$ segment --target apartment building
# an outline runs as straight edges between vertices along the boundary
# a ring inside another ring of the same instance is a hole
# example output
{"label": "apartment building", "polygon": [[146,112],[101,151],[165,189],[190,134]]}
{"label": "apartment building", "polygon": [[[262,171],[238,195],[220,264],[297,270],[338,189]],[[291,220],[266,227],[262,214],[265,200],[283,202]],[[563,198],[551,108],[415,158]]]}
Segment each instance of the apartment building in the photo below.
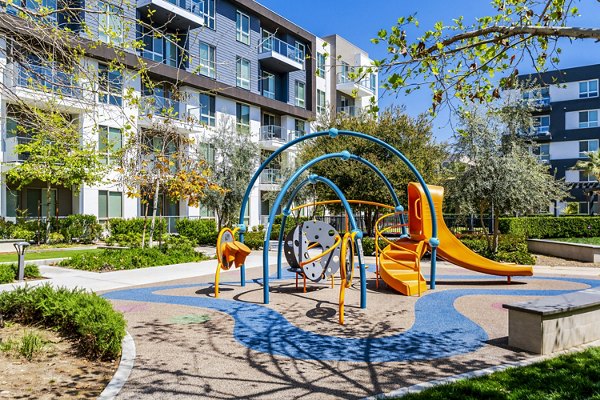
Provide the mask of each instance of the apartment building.
{"label": "apartment building", "polygon": [[600,73],[600,64],[547,72],[539,75],[523,75],[519,77],[521,80],[535,83],[536,88],[522,93],[523,99],[534,102],[537,106],[534,115],[535,138],[539,146],[535,151],[541,161],[549,163],[557,179],[564,179],[569,186],[571,198],[553,205],[552,212],[558,214],[563,213],[568,203],[572,202],[577,203],[577,209],[580,214],[599,213],[598,201],[594,197],[594,190],[598,190],[600,186],[595,177],[573,167],[578,161],[587,159],[586,153],[598,150],[600,135],[600,127],[598,119],[600,111],[599,83]]}
{"label": "apartment building", "polygon": [[[55,93],[55,86],[61,86],[61,106],[81,132],[82,136],[98,142],[98,151],[110,159],[111,147],[103,144],[106,139],[118,143],[123,140],[123,127],[133,125],[135,129],[148,129],[168,109],[176,127],[200,141],[219,133],[219,125],[231,122],[237,131],[250,132],[259,146],[262,159],[289,141],[310,132],[312,123],[320,112],[341,112],[355,114],[377,99],[377,73],[352,78],[348,74],[357,68],[372,65],[368,54],[337,35],[319,38],[253,0],[141,0],[131,3],[92,0],[78,6],[77,1],[65,3],[58,0],[45,0],[41,3],[24,1],[15,4],[28,8],[67,9],[47,16],[47,23],[70,29],[74,35],[116,45],[139,41],[144,45],[135,49],[123,45],[126,70],[113,72],[107,66],[115,54],[113,49],[100,45],[87,49],[84,61],[86,71],[97,71],[99,86],[92,90],[69,74],[54,67],[52,63],[34,58],[11,58],[10,41],[6,38],[0,41],[0,63],[5,90],[0,90],[0,104],[3,172],[27,156],[15,154],[15,146],[29,139],[16,129],[20,122],[19,102],[39,103]],[[61,216],[77,213],[97,215],[100,219],[141,216],[144,212],[140,199],[128,197],[123,188],[116,184],[85,186],[76,193],[69,188],[54,189],[51,201],[52,213]],[[18,210],[26,210],[29,217],[45,216],[47,200],[43,182],[35,182],[20,190],[7,184],[3,174],[0,195],[0,215],[9,219],[15,218]],[[264,221],[270,206],[268,193],[279,189],[284,165],[274,165],[263,173],[251,196],[247,223],[252,226]],[[160,214],[167,217],[213,218],[212,212],[204,207],[189,207],[185,201],[175,202],[161,199]],[[147,87],[135,72],[141,59],[148,67],[155,85]],[[5,27],[18,25],[18,11],[9,6],[3,9]],[[294,153],[291,149],[281,160],[281,164],[293,163]],[[173,96],[173,85],[185,95],[183,99]],[[136,104],[126,101],[124,93],[140,99]],[[40,84],[46,89],[40,93]]]}

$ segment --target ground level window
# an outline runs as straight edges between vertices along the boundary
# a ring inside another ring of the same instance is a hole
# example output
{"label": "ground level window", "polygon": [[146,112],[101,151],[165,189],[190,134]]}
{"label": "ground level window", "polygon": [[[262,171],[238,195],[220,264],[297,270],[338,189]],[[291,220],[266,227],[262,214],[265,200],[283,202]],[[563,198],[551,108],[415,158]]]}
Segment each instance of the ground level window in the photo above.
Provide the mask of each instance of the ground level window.
{"label": "ground level window", "polygon": [[115,192],[102,190],[98,192],[98,218],[101,220],[105,220],[111,218],[120,218],[123,216],[122,209],[122,192]]}

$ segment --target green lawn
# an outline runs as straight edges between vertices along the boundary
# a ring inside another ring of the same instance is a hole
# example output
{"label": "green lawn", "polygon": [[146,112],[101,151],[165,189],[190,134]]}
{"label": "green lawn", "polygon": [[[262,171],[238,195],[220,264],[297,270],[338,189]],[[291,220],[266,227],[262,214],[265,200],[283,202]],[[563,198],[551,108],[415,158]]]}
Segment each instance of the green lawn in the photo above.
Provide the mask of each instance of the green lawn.
{"label": "green lawn", "polygon": [[553,238],[548,240],[551,240],[565,242],[573,243],[577,243],[595,245],[600,245],[600,237],[589,237],[585,238]]}
{"label": "green lawn", "polygon": [[[80,254],[97,253],[103,250],[93,249],[87,250],[58,250],[36,251],[26,251],[25,256],[25,260],[28,261],[44,259],[59,258],[71,257],[76,254]],[[17,257],[16,252],[14,253],[8,253],[0,254],[0,262],[17,262]]]}
{"label": "green lawn", "polygon": [[404,396],[401,400],[477,400],[481,399],[498,400],[515,400],[519,399],[536,400],[581,400],[585,399],[594,400],[600,400],[600,348],[592,348],[582,352],[561,356],[525,367],[512,368],[483,377],[464,380],[455,383],[434,387],[419,393]]}

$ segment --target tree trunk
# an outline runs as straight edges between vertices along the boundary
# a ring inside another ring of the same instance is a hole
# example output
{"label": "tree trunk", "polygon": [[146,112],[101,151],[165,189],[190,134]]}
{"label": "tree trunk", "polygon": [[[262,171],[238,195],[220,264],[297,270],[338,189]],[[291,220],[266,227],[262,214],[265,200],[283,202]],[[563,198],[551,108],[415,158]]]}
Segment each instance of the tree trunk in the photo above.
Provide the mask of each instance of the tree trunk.
{"label": "tree trunk", "polygon": [[144,224],[143,228],[142,237],[141,247],[143,248],[145,247],[145,243],[147,224],[147,220],[148,214],[149,204],[146,203],[144,213]]}
{"label": "tree trunk", "polygon": [[47,196],[47,200],[46,221],[46,236],[45,243],[48,244],[49,242],[49,237],[51,226],[51,184],[47,182],[47,189],[46,187]]}
{"label": "tree trunk", "polygon": [[495,254],[498,250],[499,234],[499,213],[498,211],[494,211],[493,232],[493,251]]}
{"label": "tree trunk", "polygon": [[484,234],[487,242],[488,251],[492,249],[492,245],[489,233],[484,220],[484,213],[485,209],[482,204],[481,206],[480,204],[479,210],[479,214],[481,226],[484,230]]}
{"label": "tree trunk", "polygon": [[155,224],[158,205],[159,197],[160,183],[157,179],[156,183],[153,201],[153,206],[151,223],[149,235],[149,246],[152,247],[153,245],[153,241],[155,228]]}

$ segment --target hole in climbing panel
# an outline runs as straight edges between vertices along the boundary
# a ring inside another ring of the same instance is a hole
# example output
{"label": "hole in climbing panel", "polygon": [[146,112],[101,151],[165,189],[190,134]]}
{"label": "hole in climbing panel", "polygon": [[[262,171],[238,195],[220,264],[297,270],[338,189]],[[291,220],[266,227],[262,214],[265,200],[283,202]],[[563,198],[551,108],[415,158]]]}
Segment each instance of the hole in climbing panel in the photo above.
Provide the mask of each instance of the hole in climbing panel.
{"label": "hole in climbing panel", "polygon": [[328,231],[329,236],[333,236],[335,235],[335,231],[332,229]]}

